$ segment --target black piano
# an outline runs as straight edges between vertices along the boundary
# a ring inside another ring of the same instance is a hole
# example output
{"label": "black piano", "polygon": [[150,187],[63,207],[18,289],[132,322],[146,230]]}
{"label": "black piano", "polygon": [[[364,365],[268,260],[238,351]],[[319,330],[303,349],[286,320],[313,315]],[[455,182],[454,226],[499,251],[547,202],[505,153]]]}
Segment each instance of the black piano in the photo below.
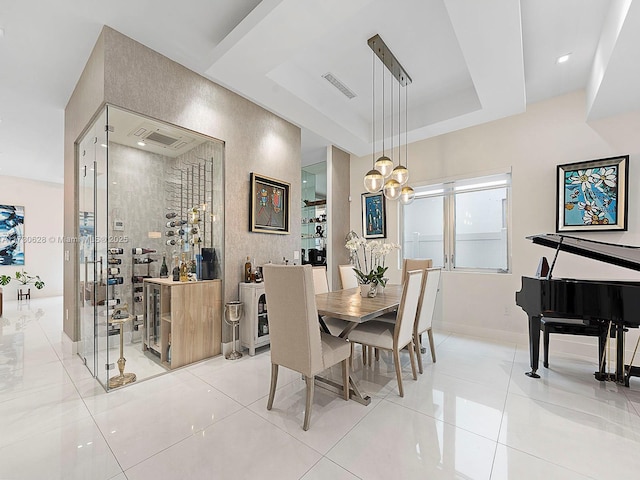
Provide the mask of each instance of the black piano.
{"label": "black piano", "polygon": [[579,319],[617,338],[616,371],[612,378],[604,372],[605,352],[601,342],[599,350],[599,368],[595,375],[598,380],[610,379],[629,386],[629,376],[640,376],[640,367],[624,366],[624,334],[627,329],[640,326],[640,282],[552,278],[552,272],[560,250],[640,272],[640,247],[613,244],[556,234],[544,234],[527,237],[534,243],[556,249],[551,268],[547,262],[539,268],[538,277],[522,277],[522,288],[516,295],[516,304],[526,312],[529,318],[529,340],[531,371],[526,373],[529,377],[538,378],[539,351],[541,318]]}

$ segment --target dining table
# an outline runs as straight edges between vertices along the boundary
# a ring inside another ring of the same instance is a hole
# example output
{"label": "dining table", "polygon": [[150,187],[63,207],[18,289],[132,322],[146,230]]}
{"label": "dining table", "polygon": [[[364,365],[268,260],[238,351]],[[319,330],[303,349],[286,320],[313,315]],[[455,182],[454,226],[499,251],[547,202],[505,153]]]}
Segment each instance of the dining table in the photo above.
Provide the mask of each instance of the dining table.
{"label": "dining table", "polygon": [[[360,287],[316,294],[316,306],[319,315],[341,319],[348,322],[345,327],[340,333],[339,337],[346,338],[351,331],[359,324],[376,318],[386,313],[394,312],[398,309],[402,295],[402,285],[388,285],[374,297],[364,297],[360,295]],[[350,376],[350,398],[364,405],[369,405],[371,401],[369,395],[363,395],[354,379]],[[341,384],[330,379],[320,376],[316,376],[316,381],[319,385],[341,395],[343,388]]]}

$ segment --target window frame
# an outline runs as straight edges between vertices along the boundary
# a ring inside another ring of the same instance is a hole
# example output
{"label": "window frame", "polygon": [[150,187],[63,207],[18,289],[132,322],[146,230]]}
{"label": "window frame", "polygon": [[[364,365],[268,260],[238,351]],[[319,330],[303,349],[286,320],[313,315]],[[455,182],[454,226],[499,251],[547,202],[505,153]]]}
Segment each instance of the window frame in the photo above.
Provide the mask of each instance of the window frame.
{"label": "window frame", "polygon": [[[416,199],[428,197],[442,197],[443,201],[443,246],[442,257],[440,261],[433,264],[441,264],[444,271],[454,271],[478,273],[491,273],[508,274],[512,273],[512,254],[511,242],[513,225],[511,215],[512,189],[512,172],[509,170],[447,179],[434,182],[425,183],[415,186]],[[501,189],[506,188],[505,207],[503,213],[503,226],[506,230],[506,269],[495,267],[468,267],[455,265],[456,253],[456,195],[459,193],[476,192]],[[403,246],[405,245],[405,215],[404,206],[400,205],[399,237]],[[400,265],[404,258],[404,247],[400,256]]]}

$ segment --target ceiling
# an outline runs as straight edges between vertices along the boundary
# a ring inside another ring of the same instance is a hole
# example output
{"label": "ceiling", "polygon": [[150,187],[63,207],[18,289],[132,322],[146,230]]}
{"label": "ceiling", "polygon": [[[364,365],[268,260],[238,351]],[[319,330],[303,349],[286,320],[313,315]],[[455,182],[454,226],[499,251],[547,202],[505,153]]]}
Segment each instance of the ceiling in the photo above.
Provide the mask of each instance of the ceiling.
{"label": "ceiling", "polygon": [[[63,116],[65,107],[103,25],[107,25],[291,121],[303,129],[303,163],[310,164],[325,158],[324,147],[330,143],[360,157],[372,151],[373,55],[366,40],[379,33],[414,81],[407,90],[409,102],[407,135],[411,142],[524,112],[527,104],[583,88],[587,91],[586,121],[640,109],[640,5],[629,0],[500,0],[477,2],[461,0],[306,0],[191,0],[177,4],[172,0],[113,0],[99,3],[82,0],[59,0],[39,3],[37,12],[32,2],[0,1],[0,104],[0,174],[62,182],[63,162]],[[376,150],[382,149],[381,68],[377,62]],[[350,100],[322,77],[330,72],[357,95]],[[557,65],[556,58],[572,52],[569,62]],[[391,120],[386,118],[388,143]]]}

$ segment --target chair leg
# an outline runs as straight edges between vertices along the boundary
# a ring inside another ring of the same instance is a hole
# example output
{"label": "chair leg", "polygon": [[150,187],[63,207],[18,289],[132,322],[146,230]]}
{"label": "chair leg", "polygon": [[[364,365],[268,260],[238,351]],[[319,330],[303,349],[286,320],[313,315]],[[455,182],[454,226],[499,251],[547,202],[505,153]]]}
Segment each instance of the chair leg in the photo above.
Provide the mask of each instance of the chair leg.
{"label": "chair leg", "polygon": [[305,414],[303,426],[303,430],[306,431],[309,429],[311,413],[311,409],[313,401],[314,389],[314,376],[310,377],[305,377],[306,383],[306,401]]}
{"label": "chair leg", "polygon": [[363,344],[362,345],[362,353],[363,365],[366,365],[367,363],[367,346]]}
{"label": "chair leg", "polygon": [[414,334],[415,350],[417,358],[418,364],[418,369],[420,374],[423,374],[423,365],[422,361],[421,344],[421,335],[417,334]]}
{"label": "chair leg", "polygon": [[417,380],[417,375],[416,362],[414,353],[414,344],[412,340],[408,345],[409,354],[411,363],[412,371],[413,376],[414,380]]}
{"label": "chair leg", "polygon": [[350,347],[351,351],[349,360],[350,366],[350,367],[353,371],[353,367],[354,349],[354,343],[352,342],[350,342]]}
{"label": "chair leg", "polygon": [[376,347],[374,351],[375,353],[375,360],[378,361],[379,361],[379,349],[377,348]]}
{"label": "chair leg", "polygon": [[372,355],[373,347],[369,346],[368,346],[367,350],[368,358],[368,363],[371,367],[372,363]]}
{"label": "chair leg", "polygon": [[348,401],[350,396],[349,373],[349,362],[346,358],[342,363],[343,377],[343,384],[344,398],[347,402]]}
{"label": "chair leg", "polygon": [[434,339],[433,332],[431,328],[429,328],[427,332],[428,334],[429,341],[432,359],[433,363],[436,363],[436,357]]}
{"label": "chair leg", "polygon": [[402,376],[399,352],[397,348],[394,348],[393,353],[394,360],[396,372],[399,391],[399,396],[402,397],[404,396],[402,381]]}
{"label": "chair leg", "polygon": [[267,407],[267,410],[271,410],[273,403],[276,389],[278,374],[278,365],[273,363],[272,362],[271,376],[271,380],[270,389]]}

